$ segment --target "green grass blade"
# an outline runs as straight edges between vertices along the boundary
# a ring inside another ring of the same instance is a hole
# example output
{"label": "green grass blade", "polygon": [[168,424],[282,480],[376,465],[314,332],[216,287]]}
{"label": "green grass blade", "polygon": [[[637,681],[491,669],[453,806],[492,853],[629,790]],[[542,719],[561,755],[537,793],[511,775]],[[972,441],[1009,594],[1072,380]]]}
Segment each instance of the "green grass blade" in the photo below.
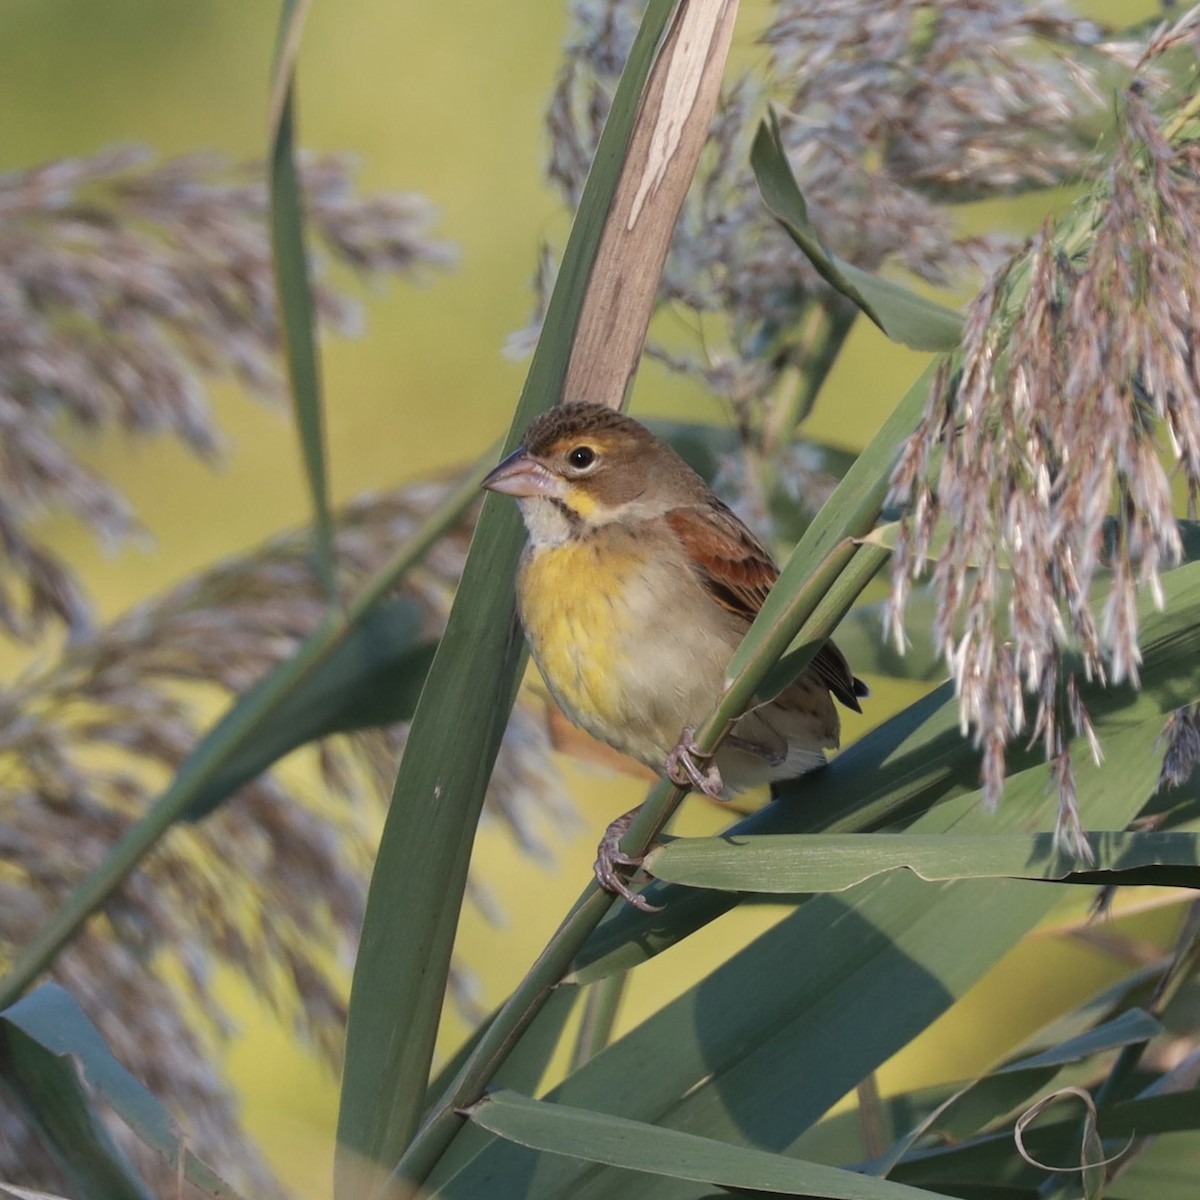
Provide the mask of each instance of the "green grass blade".
{"label": "green grass blade", "polygon": [[1111,1186],[1108,1194],[1109,1200],[1195,1200],[1197,1178],[1200,1178],[1200,1139],[1186,1135],[1169,1135],[1157,1139]]}
{"label": "green grass blade", "polygon": [[54,1054],[35,1039],[28,1037],[10,1018],[11,1009],[0,1015],[0,1077],[7,1095],[14,1100],[53,1155],[72,1186],[93,1200],[156,1200],[153,1193],[111,1137],[67,1058]]}
{"label": "green grass blade", "polygon": [[581,1021],[572,1055],[570,1069],[574,1070],[588,1061],[612,1041],[616,1020],[629,978],[627,974],[614,974],[587,988]]}
{"label": "green grass blade", "polygon": [[1188,1130],[1200,1130],[1200,1092],[1194,1088],[1174,1093],[1138,1098],[1115,1105],[1103,1114],[1101,1122],[1102,1131],[1105,1137],[1148,1136]]}
{"label": "green grass blade", "polygon": [[[339,1127],[339,1195],[362,1195],[374,1173],[371,1164],[389,1167],[409,1139],[423,1100],[476,820],[510,707],[524,653],[512,621],[511,570],[522,537],[514,513],[494,505],[485,505],[452,612],[417,708],[373,873],[352,990]],[[502,612],[497,612],[496,581],[503,581]]]}
{"label": "green grass blade", "polygon": [[[944,1011],[1055,905],[1060,892],[1041,883],[1007,880],[968,880],[930,885],[907,873],[892,873],[842,893],[818,895],[568,1078],[548,1098],[724,1140],[788,1150],[820,1115]],[[1120,778],[1106,769],[1079,770],[1084,823],[1122,825],[1156,784],[1159,763],[1152,726],[1129,729],[1112,742],[1112,761],[1122,763]],[[1044,774],[990,815],[976,797],[936,808],[917,821],[916,831],[1013,832],[1050,819],[1057,800],[1046,792]],[[574,1200],[595,1200],[612,1192],[613,1178],[569,1163],[541,1163],[527,1200],[570,1194]],[[511,1175],[529,1171],[519,1154],[492,1147],[441,1189],[447,1200],[467,1200],[485,1177],[503,1194]],[[630,1200],[654,1195],[626,1178],[620,1192]]]}
{"label": "green grass blade", "polygon": [[646,869],[661,880],[693,886],[747,892],[789,894],[840,891],[888,871],[906,870],[929,882],[965,878],[1024,878],[1072,882],[1094,887],[1099,883],[1200,887],[1200,834],[1092,832],[1087,837],[1096,859],[1090,867],[1056,851],[1053,832],[1027,834],[962,836],[905,834],[797,835],[680,839],[655,849],[647,858]]}
{"label": "green grass blade", "polygon": [[[895,1178],[959,1194],[962,1184],[1006,1183],[1036,1187],[1046,1175],[1025,1163],[1014,1154],[1011,1131],[1001,1131],[955,1145],[915,1152],[895,1166]],[[1200,1130],[1200,1093],[1193,1086],[1159,1095],[1146,1094],[1101,1110],[1099,1117],[1099,1133],[1113,1154],[1129,1144],[1130,1140]],[[1025,1134],[1026,1147],[1042,1162],[1066,1164],[1079,1159],[1080,1123],[1077,1118],[1055,1120]],[[1114,1182],[1112,1194],[1131,1197],[1152,1196],[1158,1200],[1158,1191],[1125,1190]],[[1200,1148],[1192,1141],[1192,1162],[1200,1161]],[[1195,1193],[1194,1170],[1191,1177],[1192,1197]]]}
{"label": "green grass blade", "polygon": [[[567,985],[555,990],[539,1013],[539,1019],[518,1042],[493,1075],[490,1086],[528,1094],[535,1093],[562,1038],[565,1027],[581,997],[581,989]],[[489,1135],[482,1129],[467,1122],[459,1131],[439,1161],[439,1171],[452,1174],[473,1158],[490,1140]],[[439,1100],[451,1089],[458,1070],[442,1073]],[[466,1057],[457,1064],[460,1070]]]}
{"label": "green grass blade", "polygon": [[0,1080],[19,1100],[80,1192],[90,1200],[154,1200],[154,1196],[110,1138],[96,1109],[94,1096],[99,1095],[143,1141],[171,1164],[180,1163],[184,1177],[216,1200],[240,1200],[239,1194],[186,1147],[187,1138],[161,1103],[116,1060],[99,1032],[64,988],[47,983],[0,1013]]}
{"label": "green grass blade", "polygon": [[282,10],[275,67],[272,76],[270,114],[269,189],[270,222],[281,333],[298,431],[313,510],[314,547],[317,567],[330,602],[336,597],[333,521],[329,503],[320,371],[316,341],[315,314],[305,245],[302,197],[295,162],[294,64],[303,22],[311,3],[300,0],[286,0]]}
{"label": "green grass blade", "polygon": [[961,1142],[1027,1103],[1035,1094],[1051,1086],[1063,1067],[1109,1050],[1143,1044],[1164,1031],[1161,1023],[1141,1009],[1133,1008],[1036,1054],[1023,1056],[1008,1062],[958,1091],[911,1128],[882,1159],[873,1164],[874,1173],[886,1175],[921,1139],[932,1134],[945,1143]]}
{"label": "green grass blade", "polygon": [[542,1022],[545,1007],[559,990],[573,953],[612,905],[613,898],[593,883],[586,888],[536,962],[481,1035],[472,1052],[466,1058],[446,1095],[430,1114],[388,1180],[405,1196],[416,1180],[423,1180],[432,1194],[439,1194],[439,1180],[452,1171],[453,1145],[463,1126],[462,1109],[477,1101],[500,1066],[532,1027]]}
{"label": "green grass blade", "polygon": [[[337,1196],[357,1196],[397,1163],[420,1117],[475,824],[524,657],[513,619],[513,575],[523,533],[512,502],[492,496],[485,504],[446,631],[415,714],[372,880],[352,991],[338,1135]],[[508,444],[510,448],[535,414],[562,395],[569,370],[588,379],[588,363],[573,353],[573,346],[641,107],[641,96],[678,10],[667,0],[651,0],[621,79],[573,227]]]}
{"label": "green grass blade", "polygon": [[931,1193],[848,1171],[681,1133],[602,1113],[529,1099],[513,1092],[503,1091],[487,1096],[470,1110],[471,1119],[482,1127],[519,1144],[539,1150],[651,1174],[727,1186],[769,1190],[786,1196],[827,1197],[836,1200],[931,1200]]}
{"label": "green grass blade", "polygon": [[[1039,1054],[1103,1031],[1106,1027],[1119,1031],[1125,1012],[1141,1012],[1129,1006],[1144,998],[1163,974],[1162,962],[1136,970],[1088,997],[1072,1011],[1055,1019],[1032,1035],[992,1073],[965,1086],[946,1084],[893,1094],[883,1101],[890,1129],[914,1131],[913,1142],[931,1122],[937,1121],[938,1137],[949,1133],[951,1141],[963,1141],[1016,1109],[1045,1082],[1053,1080],[1059,1069],[1048,1065],[1037,1079],[1032,1079],[1033,1071],[1015,1073],[1020,1086],[1006,1087],[1004,1071],[1015,1068]],[[829,1163],[859,1162],[869,1157],[857,1112],[845,1111],[824,1118],[798,1141],[795,1151],[801,1157]],[[872,1164],[873,1173],[888,1173],[891,1151],[885,1159]],[[977,1104],[971,1099],[975,1087],[981,1088],[981,1099]],[[906,1153],[913,1147],[902,1144],[894,1158]]]}
{"label": "green grass blade", "polygon": [[[909,876],[890,876],[843,895],[818,896],[743,949],[698,984],[570,1076],[547,1098],[706,1136],[785,1151],[830,1106],[943,1012],[1046,912],[1055,899],[1046,887],[1008,881],[968,881],[932,888]],[[521,1152],[494,1145],[453,1179],[439,1181],[444,1200],[472,1200],[487,1183],[497,1195],[514,1194],[513,1183],[527,1177],[530,1165]],[[615,1194],[613,1176],[566,1160],[539,1162],[525,1200],[567,1196],[583,1200]],[[654,1195],[625,1178],[618,1190],[622,1196]]]}
{"label": "green grass blade", "polygon": [[[458,1112],[475,1101],[500,1060],[531,1022],[536,1030],[538,1006],[563,979],[571,959],[612,903],[612,897],[590,884],[537,961],[505,1005],[465,1065],[447,1103],[430,1117],[392,1175],[396,1182],[426,1179],[435,1165],[440,1149],[454,1136]],[[732,680],[718,705],[697,736],[702,745],[713,738],[741,711],[770,662],[770,642],[795,624],[826,585],[817,573],[777,618],[761,642],[760,649],[737,678]],[[664,783],[655,787],[622,845],[640,832],[645,837],[682,793]],[[828,635],[839,614],[836,610],[816,602],[816,610],[807,624],[814,646]],[[859,571],[860,583],[870,577],[878,550],[867,548],[853,557],[846,572],[853,575],[861,558],[864,565]],[[430,1184],[436,1188],[446,1172],[439,1167]],[[817,627],[819,617],[827,624]]]}
{"label": "green grass blade", "polygon": [[772,110],[758,128],[750,160],[765,204],[826,281],[856,304],[887,336],[918,350],[953,351],[958,346],[962,330],[962,316],[891,281],[873,275],[833,255],[824,247],[808,216],[807,207],[784,150],[777,118]]}
{"label": "green grass blade", "polygon": [[314,0],[282,0],[269,88],[267,116],[267,127],[271,134],[279,124],[293,77],[304,28]]}

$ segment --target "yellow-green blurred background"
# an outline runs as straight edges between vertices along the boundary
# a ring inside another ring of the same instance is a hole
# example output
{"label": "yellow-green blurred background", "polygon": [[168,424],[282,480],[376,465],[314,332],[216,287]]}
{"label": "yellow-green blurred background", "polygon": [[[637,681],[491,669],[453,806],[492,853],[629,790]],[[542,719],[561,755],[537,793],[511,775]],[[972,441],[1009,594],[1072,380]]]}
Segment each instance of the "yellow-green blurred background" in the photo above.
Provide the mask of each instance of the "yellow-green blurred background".
{"label": "yellow-green blurred background", "polygon": [[[542,238],[561,243],[567,226],[558,199],[543,182],[543,111],[557,68],[567,17],[559,0],[519,3],[316,0],[300,61],[300,142],[309,148],[348,151],[360,159],[362,188],[421,191],[440,211],[437,235],[455,241],[461,259],[454,272],[430,274],[421,288],[391,282],[368,294],[365,336],[323,344],[332,488],[340,500],[473,458],[506,428],[525,368],[500,356],[505,337],[526,323],[533,302],[529,281]],[[236,159],[260,156],[264,148],[266,89],[278,7],[274,0],[6,0],[0,10],[0,171],[128,143],[150,145],[161,157],[212,149]],[[96,459],[135,503],[158,544],[105,557],[83,534],[64,524],[57,542],[93,585],[102,617],[111,616],[203,564],[305,520],[307,507],[295,440],[286,412],[268,410],[229,388],[212,395],[229,445],[217,475],[168,444],[114,441],[98,449]],[[562,840],[557,866],[543,871],[517,855],[502,834],[484,834],[475,867],[501,900],[508,924],[497,932],[468,912],[459,951],[484,982],[484,1002],[491,1006],[515,983],[586,880],[598,829],[638,800],[640,785],[585,772],[568,762],[564,778],[582,798],[583,829]],[[327,1195],[337,1082],[249,999],[238,996],[243,1031],[228,1060],[244,1096],[246,1119],[286,1181],[307,1197]],[[1046,937],[1020,950],[883,1075],[883,1089],[958,1075],[984,1065],[1015,1036],[1037,1024],[1054,999],[1026,982],[1051,958],[1079,996],[1106,977],[1103,955],[1081,943]],[[919,360],[862,327],[809,426],[813,434],[860,446],[919,369]],[[733,915],[638,972],[620,1020],[623,1029],[772,919],[769,909]],[[720,407],[692,386],[648,366],[635,393],[634,414],[684,413],[722,419]],[[745,4],[739,55],[754,57],[750,31],[767,16],[764,4]],[[721,816],[692,802],[683,829],[714,829]],[[872,723],[906,697],[893,689],[871,707]],[[451,1014],[441,1044],[451,1050],[466,1028]],[[1123,2],[1104,15],[1135,16]]]}

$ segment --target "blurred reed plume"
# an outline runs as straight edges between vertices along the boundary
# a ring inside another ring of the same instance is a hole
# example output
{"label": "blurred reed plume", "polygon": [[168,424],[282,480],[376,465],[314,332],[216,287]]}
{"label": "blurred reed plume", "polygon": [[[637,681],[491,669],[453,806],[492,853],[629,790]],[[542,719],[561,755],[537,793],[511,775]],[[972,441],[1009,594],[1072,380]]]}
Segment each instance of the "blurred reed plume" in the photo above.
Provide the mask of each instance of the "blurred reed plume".
{"label": "blurred reed plume", "polygon": [[1200,762],[1200,703],[1176,711],[1169,720],[1165,731],[1167,740],[1160,778],[1160,787],[1177,787],[1188,781]]}
{"label": "blurred reed plume", "polygon": [[[200,823],[177,825],[99,919],[58,958],[53,975],[80,1000],[123,1063],[182,1114],[197,1152],[232,1169],[246,1155],[246,1176],[262,1194],[266,1178],[240,1135],[230,1095],[210,1065],[214,1039],[228,1031],[228,1017],[211,987],[218,969],[232,970],[336,1063],[343,1034],[346,996],[329,967],[353,957],[382,810],[404,742],[404,726],[327,739],[311,751],[317,770],[261,775]],[[222,563],[68,647],[60,661],[15,683],[0,701],[0,764],[6,783],[0,839],[7,867],[0,885],[0,953],[6,960],[44,924],[74,884],[96,865],[182,763],[222,698],[238,694],[294,651],[326,611],[303,530]],[[517,707],[488,796],[488,812],[526,848],[543,852],[537,829],[547,820],[569,824],[572,817],[554,784],[544,723],[536,710]],[[338,516],[337,552],[347,592],[381,566],[444,494],[445,484],[427,483],[358,501]],[[402,590],[420,606],[424,638],[437,638],[465,554],[467,522],[438,545]],[[34,1180],[42,1154],[11,1112],[0,1106],[0,1175],[9,1180]],[[471,980],[458,970],[458,996],[469,1005]]]}
{"label": "blurred reed plume", "polygon": [[[0,176],[0,543],[0,629],[27,640],[55,619],[77,634],[88,627],[87,593],[72,571],[32,531],[40,515],[65,510],[111,543],[137,533],[136,515],[115,488],[78,460],[79,439],[116,431],[137,435],[171,435],[203,459],[216,456],[221,442],[203,391],[206,379],[230,378],[264,399],[283,395],[277,359],[277,324],[265,184],[260,164],[233,166],[214,156],[195,156],[149,167],[145,150],[115,149]],[[329,258],[364,273],[418,276],[454,261],[453,249],[430,235],[433,213],[422,197],[404,194],[356,197],[348,161],[329,156],[304,159],[302,171],[309,219]],[[329,329],[348,334],[360,325],[359,308],[343,293],[318,280],[315,304]]]}
{"label": "blurred reed plume", "polygon": [[[1106,79],[1136,59],[1137,48],[1107,40],[1101,28],[1061,5],[999,0],[971,3],[882,0],[841,7],[805,0],[781,0],[770,7],[754,67],[728,83],[708,147],[679,223],[662,282],[662,301],[700,335],[691,351],[655,353],[733,403],[740,426],[756,425],[789,367],[812,372],[828,348],[813,328],[813,315],[847,318],[850,303],[827,286],[762,205],[749,164],[749,145],[768,104],[779,114],[784,143],[814,222],[830,250],[868,271],[892,262],[933,284],[961,283],[968,270],[993,267],[1011,248],[1002,235],[963,235],[953,204],[1074,179],[1090,160],[1108,105]],[[551,140],[549,176],[575,206],[643,6],[628,0],[576,0],[571,7],[574,25],[547,117]]]}
{"label": "blurred reed plume", "polygon": [[[0,178],[0,540],[0,628],[26,641],[60,621],[70,633],[60,658],[32,667],[0,693],[0,765],[5,783],[0,819],[0,962],[9,963],[173,776],[217,711],[292,653],[326,612],[305,532],[292,533],[214,567],[98,630],[90,624],[85,584],[36,537],[37,518],[64,508],[109,541],[137,534],[137,517],[116,490],[76,457],[86,438],[108,432],[174,436],[206,460],[218,456],[221,443],[203,392],[207,379],[232,378],[263,399],[281,395],[273,280],[261,168],[196,157],[146,169],[144,154],[121,149]],[[109,907],[58,957],[53,974],[85,1007],[121,1061],[181,1115],[194,1148],[261,1196],[279,1190],[239,1129],[233,1098],[212,1064],[214,1041],[229,1030],[229,1017],[210,986],[217,970],[235,971],[333,1062],[340,1054],[345,1015],[344,986],[330,970],[352,959],[383,804],[390,793],[405,726],[327,739],[310,752],[318,771],[274,772],[257,778],[203,822],[177,825]],[[412,275],[451,263],[452,249],[429,235],[432,210],[415,195],[356,196],[344,161],[313,157],[303,167],[309,216],[331,258],[359,272]],[[537,835],[544,819],[571,822],[549,773],[547,738],[539,715],[517,708],[488,797],[488,810],[526,849],[545,851]],[[454,482],[433,481],[357,501],[338,516],[337,557],[346,595],[382,566]],[[437,640],[464,555],[469,517],[439,543],[402,589],[420,608],[423,640]],[[41,1143],[7,1104],[0,1104],[0,1178],[29,1186],[62,1186]],[[360,321],[350,298],[321,282],[315,289],[320,316],[331,329],[350,333]],[[460,1004],[472,1005],[472,977],[459,966],[452,982]],[[159,1164],[144,1164],[167,1188],[175,1178]],[[495,907],[477,887],[471,894],[490,917]]]}
{"label": "blurred reed plume", "polygon": [[[893,500],[910,507],[912,518],[894,559],[892,623],[898,636],[909,583],[932,557],[939,607],[933,635],[959,687],[963,725],[982,747],[984,784],[993,802],[1003,786],[1006,745],[1018,736],[1040,739],[1054,764],[1060,799],[1059,836],[1074,853],[1088,855],[1076,808],[1069,738],[1082,736],[1101,755],[1076,677],[1137,684],[1140,660],[1136,603],[1139,587],[1161,597],[1159,573],[1179,563],[1183,551],[1173,492],[1178,481],[1194,514],[1200,491],[1200,394],[1195,357],[1195,314],[1200,308],[1195,249],[1200,233],[1200,150],[1194,93],[1179,97],[1148,73],[1171,51],[1182,50],[1194,67],[1200,24],[1195,10],[1152,38],[1121,101],[1115,147],[1106,169],[1064,222],[1051,222],[992,277],[970,309],[959,368],[938,378],[921,426],[906,448],[893,479]],[[1176,718],[1163,778],[1178,783],[1196,761],[1194,711]],[[1098,614],[1091,604],[1103,579],[1109,590]],[[1037,698],[1031,722],[1026,713],[1026,692]],[[1080,667],[1067,664],[1068,649],[1080,654]]]}

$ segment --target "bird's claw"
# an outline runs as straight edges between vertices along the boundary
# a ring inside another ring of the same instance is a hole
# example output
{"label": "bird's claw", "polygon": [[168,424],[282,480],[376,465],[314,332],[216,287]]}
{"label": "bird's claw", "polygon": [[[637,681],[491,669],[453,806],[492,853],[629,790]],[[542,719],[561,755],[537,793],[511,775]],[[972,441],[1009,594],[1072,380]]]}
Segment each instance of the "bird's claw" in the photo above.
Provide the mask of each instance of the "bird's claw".
{"label": "bird's claw", "polygon": [[[659,912],[663,907],[654,905],[629,887],[623,876],[642,867],[643,857],[626,854],[620,847],[620,840],[628,830],[638,810],[634,809],[613,821],[608,827],[599,844],[593,870],[599,885],[606,891],[618,895],[643,912]],[[694,727],[684,727],[678,743],[666,758],[665,767],[667,777],[678,786],[697,790],[713,798],[722,798],[724,783],[717,765],[711,762],[702,770],[697,759],[712,759],[712,754],[703,750],[696,744]]]}
{"label": "bird's claw", "polygon": [[596,859],[593,870],[599,884],[604,890],[619,896],[638,909],[650,913],[662,911],[662,906],[653,905],[641,895],[631,889],[622,877],[623,871],[631,871],[641,867],[642,857],[628,855],[620,849],[620,840],[627,831],[638,809],[634,809],[613,821],[608,827],[598,846]]}
{"label": "bird's claw", "polygon": [[668,779],[680,787],[695,789],[714,799],[722,799],[724,783],[716,763],[711,763],[702,771],[696,759],[712,759],[712,753],[704,751],[695,743],[695,728],[687,725],[682,732],[679,742],[666,758],[665,768]]}

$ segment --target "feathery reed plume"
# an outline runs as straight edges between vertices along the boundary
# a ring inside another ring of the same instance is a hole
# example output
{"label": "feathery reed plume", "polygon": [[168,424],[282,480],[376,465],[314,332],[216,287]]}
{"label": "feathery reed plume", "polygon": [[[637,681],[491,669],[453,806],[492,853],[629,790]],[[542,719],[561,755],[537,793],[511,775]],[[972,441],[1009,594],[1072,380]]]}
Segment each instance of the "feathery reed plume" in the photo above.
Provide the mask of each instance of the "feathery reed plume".
{"label": "feathery reed plume", "polygon": [[[893,499],[912,511],[894,562],[891,623],[898,637],[910,581],[923,571],[939,521],[948,533],[932,573],[940,601],[934,636],[957,682],[963,723],[982,748],[985,794],[994,803],[1003,785],[1006,743],[1020,735],[1040,738],[1054,767],[1060,802],[1057,832],[1063,845],[1088,857],[1075,800],[1068,736],[1086,737],[1099,758],[1100,747],[1063,652],[1077,649],[1088,678],[1138,683],[1137,590],[1159,591],[1159,572],[1177,562],[1182,548],[1172,497],[1172,473],[1184,479],[1192,509],[1200,492],[1200,396],[1195,357],[1200,288],[1195,252],[1200,236],[1200,145],[1191,97],[1173,117],[1161,118],[1146,100],[1148,71],[1160,55],[1183,42],[1195,44],[1200,23],[1194,10],[1153,39],[1121,104],[1115,149],[1107,171],[1061,227],[1051,222],[989,281],[970,310],[958,373],[943,372],[934,387],[922,423],[906,447],[893,477]],[[1106,597],[1097,620],[1088,602],[1097,593]],[[1008,570],[1012,589],[1003,600],[999,580]],[[1026,714],[1026,691],[1037,700],[1031,721]],[[1116,537],[1108,535],[1110,514],[1115,514]]]}
{"label": "feathery reed plume", "polygon": [[1189,780],[1200,762],[1200,702],[1176,711],[1169,718],[1165,728],[1166,746],[1159,779],[1159,788],[1181,786]]}
{"label": "feathery reed plume", "polygon": [[[1105,78],[1118,62],[1131,65],[1137,51],[1105,41],[1101,28],[1052,3],[875,0],[841,8],[811,0],[777,0],[762,37],[766,59],[726,87],[708,147],[681,216],[662,282],[662,300],[704,334],[702,345],[683,353],[651,348],[673,368],[696,375],[733,404],[741,425],[750,425],[789,368],[812,369],[821,353],[803,334],[815,308],[845,318],[848,303],[821,280],[763,207],[748,163],[750,142],[768,103],[778,110],[785,146],[817,227],[831,250],[867,270],[893,262],[936,284],[957,280],[967,268],[993,267],[1010,248],[1003,238],[961,235],[951,203],[1070,180],[1086,165],[1105,114]],[[551,147],[548,173],[573,208],[577,203],[619,73],[631,46],[642,6],[629,0],[576,0],[571,7],[574,25],[548,114]]]}
{"label": "feathery reed plume", "polygon": [[[405,732],[404,726],[327,739],[312,751],[319,771],[276,770],[255,780],[200,823],[177,825],[107,907],[59,957],[52,974],[78,998],[122,1062],[175,1110],[196,1149],[264,1195],[266,1176],[239,1130],[229,1090],[209,1065],[214,1040],[229,1030],[229,1017],[210,984],[217,969],[233,970],[331,1061],[339,1056],[345,1016],[344,986],[329,965],[350,961],[361,921],[367,877]],[[305,531],[273,539],[254,553],[229,559],[67,648],[61,661],[23,679],[0,700],[0,767],[6,782],[0,825],[5,871],[0,880],[0,962],[11,959],[176,772],[221,699],[238,693],[294,651],[326,611]],[[523,845],[544,853],[538,830],[574,819],[551,772],[546,726],[534,709],[517,706],[487,799],[487,812]],[[349,590],[379,568],[445,494],[445,484],[425,483],[356,501],[339,516],[337,539],[339,575]],[[439,635],[466,551],[470,519],[440,542],[402,588],[421,607],[424,637]],[[0,1178],[37,1187],[54,1181],[11,1110],[0,1104]],[[472,980],[460,963],[455,976],[462,1001],[472,1002]],[[485,894],[472,895],[490,916]]]}
{"label": "feathery reed plume", "polygon": [[[59,620],[78,635],[90,620],[86,592],[75,574],[30,529],[43,513],[65,510],[110,543],[137,533],[137,517],[120,493],[79,460],[64,432],[170,435],[204,459],[214,457],[221,443],[203,392],[206,379],[231,378],[262,398],[281,394],[266,190],[261,164],[231,167],[215,156],[194,156],[149,168],[145,152],[125,148],[0,175],[0,578],[0,630],[21,638],[35,637],[48,620]],[[361,272],[418,274],[452,261],[451,249],[428,234],[433,215],[424,199],[409,195],[356,196],[348,162],[337,157],[307,157],[301,165],[308,215],[329,257]],[[338,291],[318,280],[315,303],[321,320],[332,329],[350,333],[359,323],[357,307]]]}

